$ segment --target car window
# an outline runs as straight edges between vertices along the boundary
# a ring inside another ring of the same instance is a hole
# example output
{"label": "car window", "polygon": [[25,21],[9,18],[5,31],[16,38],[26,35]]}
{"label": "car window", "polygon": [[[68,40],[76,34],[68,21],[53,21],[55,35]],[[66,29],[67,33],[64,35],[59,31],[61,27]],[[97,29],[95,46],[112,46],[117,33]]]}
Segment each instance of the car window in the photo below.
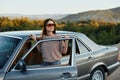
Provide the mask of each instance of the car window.
{"label": "car window", "polygon": [[[77,53],[83,54],[81,53],[89,52],[86,46],[84,44],[83,46],[83,42],[82,44],[79,40],[76,40],[77,44],[78,47],[80,52],[79,53],[77,49]],[[76,48],[77,48],[77,47],[76,46]]]}
{"label": "car window", "polygon": [[28,52],[26,51],[30,51],[28,50],[32,47],[33,43],[34,45],[35,43],[33,40],[29,39],[25,41],[26,42],[22,44],[24,45],[20,47],[22,47],[19,52],[19,53],[14,61],[14,64],[12,66],[14,67],[15,64]]}
{"label": "car window", "polygon": [[[27,56],[26,54],[26,57],[24,59],[25,62],[28,67],[31,67],[32,65],[32,67],[36,65],[37,66],[38,65],[42,67],[43,67],[42,63],[43,65],[43,61],[44,59],[45,61],[44,56],[51,56],[49,55],[45,55],[42,53],[48,50],[48,54],[49,52],[50,54],[50,50],[48,49],[52,49],[53,48],[52,44],[53,46],[53,43],[56,43],[54,45],[58,45],[58,41],[60,45],[60,41],[61,42],[66,40],[58,40],[50,41],[52,40],[44,41],[43,39],[43,41],[36,45],[37,46],[34,45],[30,51],[29,51]],[[70,61],[70,56],[72,52],[72,47],[71,49],[72,45],[72,40],[69,40],[70,43],[68,43],[68,48],[66,54],[61,55],[63,56],[58,55],[61,53],[56,54],[57,56],[62,57],[60,61],[61,61],[61,66],[64,65],[62,66],[67,65],[69,65]],[[47,46],[47,48],[44,47]],[[51,58],[48,59],[51,60]],[[56,49],[58,49],[57,47]],[[45,43],[47,44],[44,44]],[[47,45],[48,44],[50,45]]]}
{"label": "car window", "polygon": [[1,43],[0,48],[0,68],[2,68],[7,61],[14,50],[18,44],[20,40],[20,39],[13,38],[9,37],[2,37],[4,36],[0,37],[0,45]]}

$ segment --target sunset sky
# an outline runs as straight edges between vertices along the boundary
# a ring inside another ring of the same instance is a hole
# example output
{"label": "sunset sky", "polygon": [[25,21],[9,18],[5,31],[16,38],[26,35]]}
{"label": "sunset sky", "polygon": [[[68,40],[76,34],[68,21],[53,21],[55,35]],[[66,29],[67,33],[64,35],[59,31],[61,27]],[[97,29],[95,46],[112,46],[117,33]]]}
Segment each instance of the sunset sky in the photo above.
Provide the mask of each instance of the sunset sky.
{"label": "sunset sky", "polygon": [[41,14],[70,14],[82,12],[92,10],[101,10],[113,8],[120,7],[120,0],[0,0],[0,14],[38,14],[36,15]]}

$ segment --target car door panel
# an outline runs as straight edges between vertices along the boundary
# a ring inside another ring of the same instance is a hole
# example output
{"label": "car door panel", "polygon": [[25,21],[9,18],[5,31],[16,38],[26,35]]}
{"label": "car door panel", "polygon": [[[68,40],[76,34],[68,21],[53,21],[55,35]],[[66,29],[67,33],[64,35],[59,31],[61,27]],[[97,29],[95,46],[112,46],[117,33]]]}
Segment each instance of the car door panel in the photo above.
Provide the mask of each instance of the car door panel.
{"label": "car door panel", "polygon": [[19,70],[14,70],[7,73],[4,80],[54,80],[69,79],[76,79],[77,73],[77,69],[74,65],[74,67],[70,66],[61,66],[59,67],[53,67],[39,68],[27,69],[27,71],[23,72],[22,72]]}
{"label": "car door panel", "polygon": [[[93,62],[94,57],[92,53],[80,40],[79,41],[78,40],[76,40],[77,44],[76,46],[78,45],[79,53],[77,52],[75,57],[76,57],[76,64],[77,64],[77,68],[78,68],[78,77],[83,76],[83,75],[86,75],[90,73],[90,68],[93,65],[94,62]],[[78,50],[77,51],[78,51]]]}
{"label": "car door panel", "polygon": [[86,74],[90,73],[90,68],[94,62],[93,63],[93,58],[91,54],[89,53],[86,54],[77,56],[76,61],[78,69],[78,76],[82,76]]}

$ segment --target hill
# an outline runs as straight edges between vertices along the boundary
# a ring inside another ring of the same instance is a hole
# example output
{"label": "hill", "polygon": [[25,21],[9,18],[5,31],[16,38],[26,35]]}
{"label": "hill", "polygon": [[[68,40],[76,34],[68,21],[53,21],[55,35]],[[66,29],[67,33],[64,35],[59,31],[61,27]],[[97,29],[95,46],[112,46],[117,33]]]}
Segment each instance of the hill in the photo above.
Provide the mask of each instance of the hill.
{"label": "hill", "polygon": [[120,7],[116,7],[118,8],[114,8],[105,10],[94,10],[90,11],[82,12],[75,14],[45,14],[35,15],[31,15],[17,14],[0,14],[0,18],[2,16],[3,17],[4,16],[5,17],[6,16],[12,19],[15,18],[23,17],[27,17],[31,19],[40,19],[51,18],[55,19],[60,22],[64,22],[62,21],[66,22],[69,21],[73,22],[77,22],[83,20],[85,21],[90,20],[98,20],[108,22],[120,22]]}
{"label": "hill", "polygon": [[85,20],[101,20],[107,22],[120,22],[120,7],[118,7],[116,8],[104,10],[98,10],[88,11],[80,13],[75,14],[71,14],[61,19],[59,20],[61,21],[65,21],[63,22],[70,21],[76,21],[74,22],[83,20],[87,21]]}
{"label": "hill", "polygon": [[17,14],[0,14],[0,17],[9,17],[10,19],[23,17],[27,17],[31,19],[43,19],[48,18],[57,19],[55,20],[60,19],[66,16],[67,15],[69,14],[45,14],[35,15],[31,15]]}

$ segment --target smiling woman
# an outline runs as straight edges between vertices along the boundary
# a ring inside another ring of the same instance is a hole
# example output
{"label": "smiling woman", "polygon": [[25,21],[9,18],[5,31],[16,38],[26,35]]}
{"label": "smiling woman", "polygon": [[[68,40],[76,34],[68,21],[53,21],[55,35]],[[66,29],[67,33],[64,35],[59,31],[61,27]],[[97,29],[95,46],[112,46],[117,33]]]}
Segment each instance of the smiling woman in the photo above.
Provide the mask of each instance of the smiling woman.
{"label": "smiling woman", "polygon": [[[66,54],[68,45],[68,41],[66,40],[64,41],[57,41],[47,42],[40,44],[42,45],[41,49],[42,47],[42,53],[43,61],[43,65],[47,66],[50,65],[56,65],[60,64],[60,59],[62,58],[62,54]],[[49,38],[53,39],[56,38],[61,38],[61,36],[56,34],[56,24],[54,20],[50,18],[45,20],[44,19],[43,32],[42,30],[42,35],[40,35],[40,39],[37,39],[35,35],[33,34],[30,35],[30,36],[33,40],[37,42],[39,40],[45,40]],[[47,47],[50,46],[52,47]]]}

